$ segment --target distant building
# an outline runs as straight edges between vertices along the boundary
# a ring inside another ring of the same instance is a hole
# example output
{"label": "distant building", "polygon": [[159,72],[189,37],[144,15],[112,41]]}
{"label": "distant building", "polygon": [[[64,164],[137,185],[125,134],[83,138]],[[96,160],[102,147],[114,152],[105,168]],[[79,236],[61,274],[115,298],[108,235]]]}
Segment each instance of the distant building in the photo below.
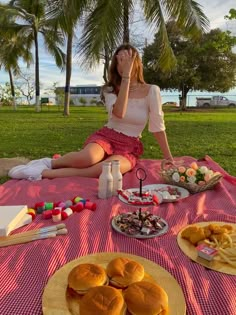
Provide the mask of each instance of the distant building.
{"label": "distant building", "polygon": [[[78,86],[71,86],[70,89],[70,104],[74,105],[78,105],[91,106],[96,105],[99,103],[101,103],[101,99],[100,95],[101,91],[101,86],[91,85],[80,85]],[[57,87],[56,90],[56,102],[57,104],[61,103],[63,98],[64,98],[64,92],[65,88],[63,87]]]}

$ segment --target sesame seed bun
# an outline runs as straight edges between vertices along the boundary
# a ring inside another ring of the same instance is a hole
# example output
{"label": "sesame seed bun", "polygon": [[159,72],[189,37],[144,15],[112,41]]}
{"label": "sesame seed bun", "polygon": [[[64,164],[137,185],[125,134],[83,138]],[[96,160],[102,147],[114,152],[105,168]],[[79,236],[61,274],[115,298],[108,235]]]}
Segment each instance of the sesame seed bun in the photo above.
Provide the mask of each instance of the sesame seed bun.
{"label": "sesame seed bun", "polygon": [[84,263],[86,264],[82,264],[78,265],[72,269],[68,276],[68,284],[69,288],[73,289],[76,293],[81,294],[85,294],[90,288],[107,284],[108,282],[107,276],[105,271],[101,266],[94,264]]}
{"label": "sesame seed bun", "polygon": [[87,293],[83,296],[80,302],[79,311],[80,315],[89,315],[93,314],[100,315],[126,315],[126,306],[121,291],[112,287],[106,286],[100,286],[89,289]]}
{"label": "sesame seed bun", "polygon": [[121,258],[112,259],[107,266],[106,271],[109,278],[109,283],[114,286],[118,288],[125,288],[131,284],[135,282],[140,281],[143,279],[144,275],[144,267],[139,263],[135,261],[128,259],[129,258],[119,257]]}
{"label": "sesame seed bun", "polygon": [[144,281],[140,281],[142,282],[137,282],[130,285],[124,292],[124,297],[127,307],[128,311],[133,315],[163,315],[168,314],[168,297],[166,292],[161,287],[156,284],[150,282]]}

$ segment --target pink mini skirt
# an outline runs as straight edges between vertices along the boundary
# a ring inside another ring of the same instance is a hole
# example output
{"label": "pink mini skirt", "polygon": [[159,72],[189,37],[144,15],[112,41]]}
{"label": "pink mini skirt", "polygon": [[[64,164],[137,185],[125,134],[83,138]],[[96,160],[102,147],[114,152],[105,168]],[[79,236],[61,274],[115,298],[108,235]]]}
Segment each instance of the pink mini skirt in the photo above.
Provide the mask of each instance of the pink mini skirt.
{"label": "pink mini skirt", "polygon": [[115,155],[121,155],[125,157],[130,161],[132,168],[134,168],[137,162],[137,160],[143,153],[143,145],[139,138],[131,137],[107,127],[100,128],[101,129],[89,136],[85,142],[84,146],[90,143],[96,143],[101,146],[108,156]]}

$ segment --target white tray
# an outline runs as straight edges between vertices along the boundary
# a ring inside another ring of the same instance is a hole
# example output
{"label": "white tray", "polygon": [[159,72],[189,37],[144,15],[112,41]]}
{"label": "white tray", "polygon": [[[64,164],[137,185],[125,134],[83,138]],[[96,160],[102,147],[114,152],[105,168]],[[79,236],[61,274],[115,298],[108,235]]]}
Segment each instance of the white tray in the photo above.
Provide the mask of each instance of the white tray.
{"label": "white tray", "polygon": [[165,227],[161,230],[156,233],[148,235],[136,234],[134,235],[128,234],[122,231],[121,230],[116,224],[115,221],[120,215],[118,215],[112,218],[111,224],[114,230],[119,233],[128,237],[139,239],[147,239],[157,237],[162,235],[166,233],[167,233],[169,226],[168,228],[168,223],[163,219],[158,216],[153,216],[160,218],[159,220],[164,223],[165,223]]}
{"label": "white tray", "polygon": [[[162,203],[169,202],[175,202],[183,199],[189,197],[190,194],[188,190],[184,188],[177,186],[165,184],[150,184],[152,185],[147,185],[143,186],[143,190],[157,190],[160,194],[161,192],[163,199]],[[164,198],[164,197],[161,191],[161,189],[166,188],[169,187],[174,188],[181,194],[179,198],[174,199],[170,199]]]}

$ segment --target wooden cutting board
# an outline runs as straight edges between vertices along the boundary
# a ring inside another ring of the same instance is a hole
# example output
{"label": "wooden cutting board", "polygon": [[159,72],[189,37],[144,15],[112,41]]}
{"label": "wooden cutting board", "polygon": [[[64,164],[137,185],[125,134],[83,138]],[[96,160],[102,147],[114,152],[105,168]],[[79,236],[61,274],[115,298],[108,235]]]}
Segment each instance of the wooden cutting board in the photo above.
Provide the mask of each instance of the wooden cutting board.
{"label": "wooden cutting board", "polygon": [[[184,253],[187,256],[192,260],[205,267],[219,272],[228,274],[232,275],[236,275],[236,268],[226,263],[218,261],[214,259],[213,260],[209,262],[206,260],[202,258],[198,257],[198,254],[196,249],[194,245],[192,244],[187,240],[182,238],[181,234],[186,228],[190,226],[189,224],[188,226],[184,227],[178,234],[177,239],[178,244],[180,248]],[[225,225],[225,224],[230,225],[232,225],[234,230],[236,231],[236,224],[231,223],[227,222],[219,222],[211,221],[209,222],[201,222],[194,224],[191,225],[192,226],[204,227],[210,224]]]}
{"label": "wooden cutting board", "polygon": [[182,315],[186,314],[186,307],[185,300],[182,289],[172,275],[163,268],[153,262],[142,257],[125,253],[99,253],[91,255],[84,256],[70,262],[58,270],[49,280],[44,290],[42,300],[43,315],[78,315],[79,311],[77,310],[70,312],[69,308],[73,310],[73,306],[69,305],[68,304],[66,296],[67,288],[67,280],[69,272],[77,265],[83,263],[93,263],[98,264],[106,268],[107,264],[113,259],[119,257],[126,257],[140,263],[144,266],[146,277],[145,275],[145,280],[150,281],[154,281],[164,289],[168,295],[169,303],[169,315]]}

